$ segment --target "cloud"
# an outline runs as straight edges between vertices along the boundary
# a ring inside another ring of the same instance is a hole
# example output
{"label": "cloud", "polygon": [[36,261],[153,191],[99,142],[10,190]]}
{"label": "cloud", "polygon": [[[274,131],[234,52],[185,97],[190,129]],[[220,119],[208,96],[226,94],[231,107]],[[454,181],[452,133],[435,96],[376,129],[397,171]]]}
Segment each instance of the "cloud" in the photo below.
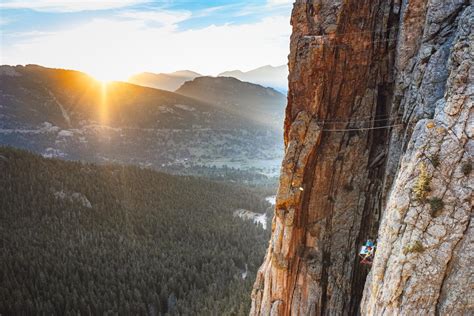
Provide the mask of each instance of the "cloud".
{"label": "cloud", "polygon": [[42,12],[75,12],[91,10],[101,10],[122,8],[143,3],[150,2],[150,0],[28,0],[2,0],[0,3],[0,9],[29,9]]}
{"label": "cloud", "polygon": [[244,3],[239,10],[234,13],[235,16],[240,16],[261,15],[263,11],[266,14],[280,15],[283,14],[289,15],[291,11],[291,7],[294,1],[295,0],[267,0],[266,2],[260,3]]}
{"label": "cloud", "polygon": [[[289,47],[289,38],[291,30],[288,16],[278,16],[263,18],[256,22],[241,24],[212,25],[198,29],[179,30],[174,24],[189,16],[189,13],[172,14],[162,13],[132,12],[125,14],[128,18],[120,17],[104,19],[95,19],[71,29],[63,29],[55,32],[30,36],[18,36],[16,41],[3,48],[4,62],[11,64],[35,63],[47,66],[82,70],[93,74],[109,72],[112,78],[123,79],[135,72],[143,71],[164,72],[182,69],[190,69],[206,74],[216,74],[222,71],[237,68],[247,70],[267,64],[279,65],[286,63]],[[157,18],[166,22],[159,25],[150,25],[145,22]]]}
{"label": "cloud", "polygon": [[157,11],[127,11],[119,13],[117,16],[123,18],[142,21],[146,23],[152,22],[156,25],[167,26],[174,25],[180,22],[182,22],[188,19],[192,16],[192,13],[188,11],[172,11],[161,10]]}
{"label": "cloud", "polygon": [[4,26],[9,24],[13,22],[14,20],[10,18],[6,18],[2,16],[0,16],[0,26]]}
{"label": "cloud", "polygon": [[193,12],[192,16],[194,17],[192,18],[202,17],[206,17],[211,15],[217,12],[226,10],[230,10],[239,6],[238,4],[233,3],[231,4],[222,5],[218,6],[214,6],[203,9]]}
{"label": "cloud", "polygon": [[267,5],[272,6],[286,5],[290,5],[294,3],[294,0],[267,0]]}

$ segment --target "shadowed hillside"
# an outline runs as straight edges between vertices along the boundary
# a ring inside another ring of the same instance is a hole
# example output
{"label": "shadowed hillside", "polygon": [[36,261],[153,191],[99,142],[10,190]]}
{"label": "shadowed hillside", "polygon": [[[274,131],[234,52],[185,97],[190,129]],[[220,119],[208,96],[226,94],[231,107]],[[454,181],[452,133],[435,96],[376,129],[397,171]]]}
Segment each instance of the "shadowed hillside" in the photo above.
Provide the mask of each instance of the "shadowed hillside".
{"label": "shadowed hillside", "polygon": [[261,124],[270,127],[275,130],[281,130],[286,102],[286,96],[271,88],[266,88],[256,84],[241,81],[235,78],[229,77],[198,77],[191,81],[185,82],[176,92],[183,95],[201,100],[210,103],[219,105],[222,108],[231,111],[236,114],[243,116],[251,120],[256,120]]}

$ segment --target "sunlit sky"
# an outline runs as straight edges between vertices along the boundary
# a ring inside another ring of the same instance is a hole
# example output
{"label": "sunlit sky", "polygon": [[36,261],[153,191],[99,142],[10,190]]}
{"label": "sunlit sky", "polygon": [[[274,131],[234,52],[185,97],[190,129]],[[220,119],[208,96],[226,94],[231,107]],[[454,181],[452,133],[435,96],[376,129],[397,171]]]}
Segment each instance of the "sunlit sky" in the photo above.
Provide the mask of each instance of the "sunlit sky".
{"label": "sunlit sky", "polygon": [[207,1],[189,0],[1,0],[0,5],[1,52],[0,59],[1,64],[39,64],[44,66],[80,70],[102,79],[124,80],[132,74],[144,71],[165,72],[187,69],[214,76],[220,72],[233,69],[248,70],[268,64],[276,66],[287,63],[290,31],[289,19],[293,0],[211,0]]}

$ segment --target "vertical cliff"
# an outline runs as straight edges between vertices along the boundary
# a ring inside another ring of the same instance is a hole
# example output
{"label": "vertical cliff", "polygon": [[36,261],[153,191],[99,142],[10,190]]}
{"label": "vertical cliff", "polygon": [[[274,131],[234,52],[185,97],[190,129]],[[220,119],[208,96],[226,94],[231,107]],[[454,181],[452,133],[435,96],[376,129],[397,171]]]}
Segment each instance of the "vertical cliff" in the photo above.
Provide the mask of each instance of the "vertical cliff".
{"label": "vertical cliff", "polygon": [[[470,309],[466,293],[474,280],[467,278],[466,263],[473,260],[472,234],[468,227],[471,214],[472,175],[468,171],[473,152],[472,139],[472,35],[472,5],[469,1],[403,0],[296,0],[291,21],[293,28],[289,59],[289,90],[285,124],[285,151],[272,228],[272,235],[265,261],[259,271],[252,295],[252,315],[285,315],[358,314],[364,288],[363,314],[397,313],[405,311],[450,312]],[[366,238],[379,238],[377,255],[367,285],[366,280],[369,269],[359,263],[357,252]],[[418,197],[419,186],[427,190]],[[425,251],[413,251],[415,244]],[[432,282],[430,287],[424,287],[425,282]]]}

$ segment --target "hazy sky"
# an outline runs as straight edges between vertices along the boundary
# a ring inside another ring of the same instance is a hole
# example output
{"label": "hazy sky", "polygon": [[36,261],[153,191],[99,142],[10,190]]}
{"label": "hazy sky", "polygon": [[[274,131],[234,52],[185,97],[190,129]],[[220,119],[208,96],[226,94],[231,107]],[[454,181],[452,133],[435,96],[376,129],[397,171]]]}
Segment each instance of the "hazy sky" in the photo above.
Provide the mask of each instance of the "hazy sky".
{"label": "hazy sky", "polygon": [[192,0],[0,0],[1,64],[22,64],[33,63],[47,66],[82,70],[103,79],[125,79],[133,73],[142,71],[163,72],[186,69],[214,75],[222,71],[236,69],[247,70],[268,64],[276,66],[287,63],[290,31],[289,19],[293,0],[212,0],[206,1]]}

